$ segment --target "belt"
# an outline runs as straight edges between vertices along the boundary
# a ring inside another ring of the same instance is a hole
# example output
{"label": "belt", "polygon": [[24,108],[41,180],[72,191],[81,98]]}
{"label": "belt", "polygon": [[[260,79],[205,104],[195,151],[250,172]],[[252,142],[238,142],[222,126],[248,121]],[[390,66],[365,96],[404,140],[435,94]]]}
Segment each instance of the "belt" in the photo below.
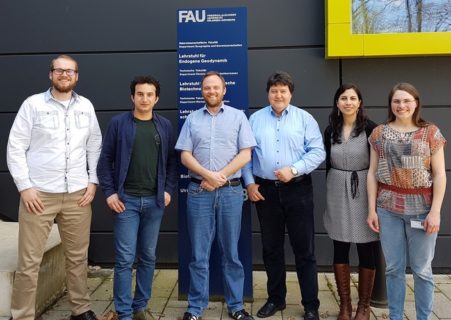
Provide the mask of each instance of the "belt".
{"label": "belt", "polygon": [[264,179],[257,176],[255,178],[256,183],[259,184],[277,186],[275,187],[282,186],[290,185],[294,184],[299,183],[307,179],[311,175],[303,175],[295,177],[288,182],[286,182],[286,183],[279,180],[276,180]]}
{"label": "belt", "polygon": [[423,194],[427,195],[431,195],[433,190],[432,191],[432,187],[414,188],[403,188],[385,184],[380,182],[378,182],[378,193],[382,190],[387,190],[402,194],[413,195]]}
{"label": "belt", "polygon": [[[226,187],[233,187],[241,185],[241,181],[240,178],[235,178],[233,179],[227,180],[227,182],[219,188]],[[196,184],[201,184],[202,180],[196,179],[198,178],[191,177],[191,182],[198,183]]]}
{"label": "belt", "polygon": [[366,171],[369,169],[368,168],[357,170],[348,170],[331,167],[331,169],[338,170],[338,171],[351,172],[351,194],[353,199],[357,197],[358,198],[360,194],[359,189],[358,191],[359,184],[359,180],[357,172],[360,171]]}

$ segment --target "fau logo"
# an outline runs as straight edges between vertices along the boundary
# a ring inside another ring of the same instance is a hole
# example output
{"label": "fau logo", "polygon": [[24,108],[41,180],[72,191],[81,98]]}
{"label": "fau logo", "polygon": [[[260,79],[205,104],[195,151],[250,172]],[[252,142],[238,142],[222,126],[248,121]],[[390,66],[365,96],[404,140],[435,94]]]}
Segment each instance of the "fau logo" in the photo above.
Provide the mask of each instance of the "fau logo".
{"label": "fau logo", "polygon": [[179,23],[183,23],[194,22],[194,23],[199,22],[205,22],[206,18],[206,10],[180,10],[179,13]]}

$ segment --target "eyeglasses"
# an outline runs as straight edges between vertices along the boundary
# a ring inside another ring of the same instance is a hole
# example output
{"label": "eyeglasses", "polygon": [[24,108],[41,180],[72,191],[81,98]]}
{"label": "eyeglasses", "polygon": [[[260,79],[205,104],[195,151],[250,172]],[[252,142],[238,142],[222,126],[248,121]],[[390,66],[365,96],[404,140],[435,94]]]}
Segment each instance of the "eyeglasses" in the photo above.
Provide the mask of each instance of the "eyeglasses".
{"label": "eyeglasses", "polygon": [[397,100],[392,100],[392,104],[396,105],[400,105],[402,104],[406,105],[410,105],[416,101],[415,99],[411,100],[407,99],[400,100],[396,99]]}
{"label": "eyeglasses", "polygon": [[65,74],[69,76],[74,76],[79,71],[72,69],[67,69],[55,68],[50,71],[54,72],[57,75],[63,75],[63,73],[67,73]]}

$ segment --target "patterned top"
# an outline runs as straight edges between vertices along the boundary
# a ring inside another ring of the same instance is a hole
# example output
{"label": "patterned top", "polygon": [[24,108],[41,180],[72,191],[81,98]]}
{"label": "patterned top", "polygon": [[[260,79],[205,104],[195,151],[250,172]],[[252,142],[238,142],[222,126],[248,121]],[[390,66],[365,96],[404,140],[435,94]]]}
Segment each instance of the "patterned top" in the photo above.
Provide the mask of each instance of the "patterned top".
{"label": "patterned top", "polygon": [[[432,183],[431,157],[438,149],[446,144],[446,141],[438,128],[432,124],[412,132],[400,132],[385,124],[377,127],[372,133],[369,139],[369,142],[378,154],[378,166],[376,174],[376,178],[378,182],[395,188],[404,189],[402,192],[379,187],[376,204],[380,207],[392,212],[409,215],[420,214],[424,213],[430,209],[432,202],[432,192],[416,192],[415,189],[426,188],[430,188]],[[410,188],[413,193],[408,193]]]}

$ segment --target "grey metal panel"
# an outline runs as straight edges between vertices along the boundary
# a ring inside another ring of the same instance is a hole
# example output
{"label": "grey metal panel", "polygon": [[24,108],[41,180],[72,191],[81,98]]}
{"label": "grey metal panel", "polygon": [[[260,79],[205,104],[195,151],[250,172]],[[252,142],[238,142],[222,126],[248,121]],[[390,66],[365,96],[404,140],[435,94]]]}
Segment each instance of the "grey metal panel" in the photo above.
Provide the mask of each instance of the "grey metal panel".
{"label": "grey metal panel", "polygon": [[[92,2],[88,0],[74,1],[64,1],[52,0],[43,2],[28,1],[25,7],[23,3],[12,1],[3,1],[2,6],[0,23],[1,36],[5,41],[1,44],[0,51],[9,53],[34,52],[80,52],[163,49],[175,48],[175,29],[176,13],[162,1],[134,1],[130,2],[101,0]],[[7,32],[15,29],[15,33]]]}
{"label": "grey metal panel", "polygon": [[421,95],[422,99],[424,105],[443,106],[449,107],[451,102],[451,92],[450,88],[451,78],[451,56],[437,56],[435,57],[401,58],[350,59],[342,60],[342,76],[343,82],[354,82],[359,85],[363,92],[366,106],[387,106],[387,100],[388,94],[393,85],[399,82],[410,82],[417,87]]}
{"label": "grey metal panel", "polygon": [[21,1],[2,1],[0,15],[0,53],[91,52],[145,51],[152,50],[176,50],[176,25],[178,9],[208,7],[225,7],[244,6],[248,8],[249,47],[300,46],[313,46],[324,45],[324,2],[316,0],[283,0],[276,3],[270,0],[258,1],[227,0],[213,2],[208,0],[174,1],[155,0],[151,1],[139,0],[128,2],[117,0],[103,0],[91,1],[87,0],[73,1],[48,0],[44,2],[40,1],[28,1],[25,6]]}
{"label": "grey metal panel", "polygon": [[[18,221],[18,207],[20,198],[16,187],[9,173],[10,172],[0,172],[0,200],[1,205],[0,210],[0,219],[4,219],[10,221]],[[92,217],[91,232],[112,232],[113,227],[112,214],[110,209],[106,206],[105,197],[99,188],[92,205],[93,215]],[[173,198],[171,204],[165,210],[161,226],[161,232],[177,232],[178,220],[177,209],[178,197],[177,193]]]}
{"label": "grey metal panel", "polygon": [[306,106],[311,107],[326,106],[330,105],[330,100],[333,100],[333,95],[339,84],[339,64],[337,60],[324,60],[324,49],[320,48],[297,48],[295,49],[285,49],[249,51],[249,97],[250,107],[257,108],[268,105],[266,89],[266,83],[268,78],[274,71],[279,70],[287,71],[292,77],[295,84],[295,90],[293,96],[292,103],[302,107]]}
{"label": "grey metal panel", "polygon": [[[323,267],[328,267],[332,265],[333,254],[332,253],[333,246],[332,242],[328,236],[326,235],[317,234],[315,237],[315,254],[318,266]],[[253,252],[253,265],[263,265],[262,253],[261,244],[261,238],[260,234],[253,234],[252,238]],[[288,235],[286,235],[284,240],[285,245],[284,249],[286,265],[289,266],[294,266],[295,264],[294,256],[293,251],[291,247]],[[351,263],[356,262],[354,257],[352,254],[351,259]]]}
{"label": "grey metal panel", "polygon": [[[157,105],[158,109],[177,109],[177,80],[176,76],[177,64],[176,53],[172,52],[154,53],[77,54],[72,55],[78,61],[80,70],[76,92],[90,99],[97,111],[106,110],[128,110],[132,105],[130,98],[130,83],[135,75],[150,74],[160,80],[161,90],[160,99]],[[319,106],[330,105],[330,100],[339,84],[338,70],[339,64],[337,60],[324,60],[324,49],[308,48],[261,50],[249,51],[249,102],[251,107],[259,107],[267,105],[266,82],[270,74],[277,70],[286,70],[292,75],[296,87],[293,98],[293,103],[302,106],[315,107]],[[3,89],[0,93],[0,111],[17,111],[24,100],[30,95],[47,90],[50,85],[48,77],[49,64],[54,55],[24,56],[0,56],[0,85]]]}
{"label": "grey metal panel", "polygon": [[[127,53],[125,54],[94,54],[72,55],[79,62],[79,81],[75,90],[80,94],[91,100],[96,110],[126,110],[132,107],[130,95],[130,83],[134,76],[150,74],[159,80],[161,88],[160,99],[157,105],[157,109],[176,109],[177,88],[176,75],[176,53]],[[48,74],[50,61],[56,55],[22,56],[16,55],[12,56],[0,56],[0,85],[2,89],[0,93],[0,111],[17,111],[24,100],[30,95],[41,92],[46,91],[50,85]]]}
{"label": "grey metal panel", "polygon": [[[434,259],[431,266],[435,267],[442,268],[446,270],[446,272],[450,273],[451,265],[451,256],[449,253],[449,249],[451,245],[451,239],[449,236],[450,233],[448,231],[448,236],[439,236],[437,239]],[[442,212],[445,213],[445,211]],[[443,219],[444,220],[447,218]]]}
{"label": "grey metal panel", "polygon": [[[110,264],[114,263],[114,254],[113,237],[112,233],[106,232],[91,233],[89,253],[89,259],[91,263],[100,264]],[[170,264],[175,265],[178,263],[177,240],[177,234],[170,232],[161,232],[159,237],[157,249],[157,264]],[[317,262],[319,266],[330,266],[332,263],[332,256],[331,252],[332,246],[332,241],[325,235],[316,235],[315,240]],[[253,265],[263,265],[260,234],[252,234],[252,253]],[[288,236],[285,237],[285,253],[287,265],[294,265],[294,257]],[[351,262],[355,261],[353,256]]]}
{"label": "grey metal panel", "polygon": [[20,197],[17,189],[9,172],[0,172],[0,203],[2,204],[0,207],[0,219],[3,219],[7,221],[18,221],[18,209]]}
{"label": "grey metal panel", "polygon": [[0,112],[14,112],[18,111],[21,105],[26,98],[34,94],[45,91],[50,87],[49,73],[51,57],[47,56],[4,56],[0,55],[0,89]]}
{"label": "grey metal panel", "polygon": [[[315,237],[315,254],[318,267],[325,270],[332,271],[333,257],[333,244],[331,239],[327,235],[317,234]],[[435,251],[435,257],[432,263],[432,268],[440,268],[449,271],[451,264],[451,255],[449,255],[450,238],[446,236],[438,236]],[[253,250],[253,265],[263,265],[261,245],[261,238],[260,234],[253,234],[252,238]],[[289,240],[288,235],[286,235],[285,240],[285,248],[284,248],[286,264],[288,266],[295,266],[294,255]],[[353,244],[350,251],[350,264],[353,266],[358,266],[358,261],[357,250]]]}
{"label": "grey metal panel", "polygon": [[[257,47],[312,46],[324,46],[324,1],[312,0],[283,0],[275,2],[270,0],[261,1],[254,1],[250,0],[245,2],[241,1],[236,1],[237,5],[245,3],[248,8],[249,33],[248,38],[248,43],[249,47]],[[230,6],[232,1],[225,1],[223,5]]]}
{"label": "grey metal panel", "polygon": [[[89,250],[88,254],[90,263],[95,264],[109,265],[114,264],[114,242],[112,233],[108,233],[91,233]],[[160,232],[159,238],[157,246],[156,257],[157,264],[169,264],[173,267],[178,264],[178,245],[177,234],[169,232]]]}
{"label": "grey metal panel", "polygon": [[137,75],[153,75],[160,83],[161,90],[160,94],[160,98],[157,105],[157,109],[176,109],[177,87],[176,76],[177,62],[175,53],[129,53],[125,54],[109,54],[81,55],[76,57],[83,68],[81,79],[79,81],[79,91],[92,100],[97,110],[106,110],[129,109],[132,105],[130,89],[130,81]]}
{"label": "grey metal panel", "polygon": [[0,172],[3,171],[7,171],[6,156],[6,152],[9,135],[10,130],[15,118],[15,114],[4,114],[0,113],[0,156],[0,168]]}

